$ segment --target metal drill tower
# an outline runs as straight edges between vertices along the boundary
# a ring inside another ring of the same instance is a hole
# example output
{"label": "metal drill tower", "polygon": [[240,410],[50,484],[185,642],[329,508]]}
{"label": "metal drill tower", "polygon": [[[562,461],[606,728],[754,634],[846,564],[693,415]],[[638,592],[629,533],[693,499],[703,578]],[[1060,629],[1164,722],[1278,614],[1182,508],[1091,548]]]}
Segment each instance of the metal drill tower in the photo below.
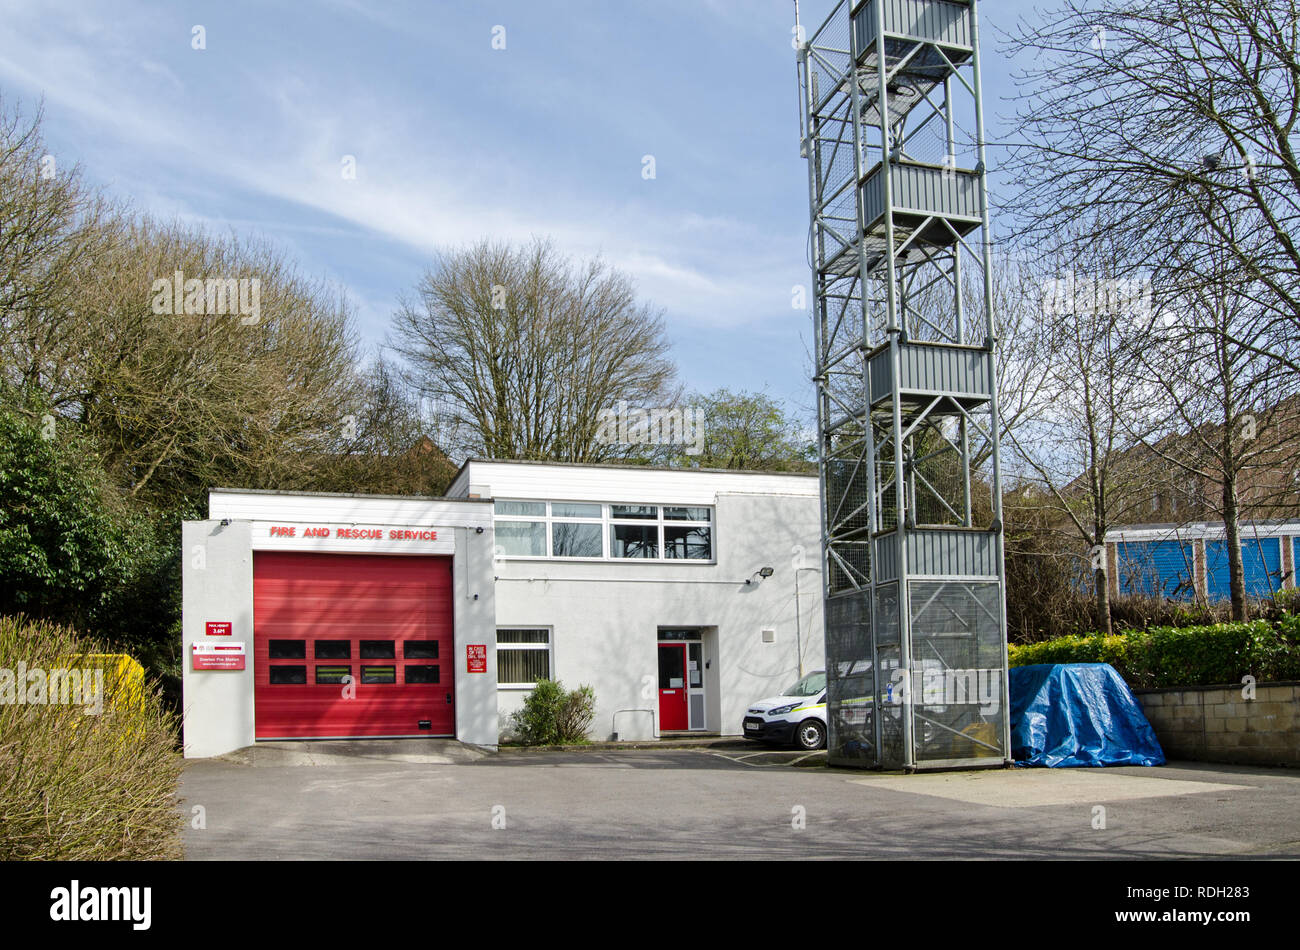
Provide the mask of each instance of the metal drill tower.
{"label": "metal drill tower", "polygon": [[975,0],[840,0],[822,25],[806,40],[797,26],[803,153],[809,166],[810,234],[822,505],[822,536],[830,760],[835,764],[898,769],[999,766],[1010,759],[1001,499],[991,250]]}

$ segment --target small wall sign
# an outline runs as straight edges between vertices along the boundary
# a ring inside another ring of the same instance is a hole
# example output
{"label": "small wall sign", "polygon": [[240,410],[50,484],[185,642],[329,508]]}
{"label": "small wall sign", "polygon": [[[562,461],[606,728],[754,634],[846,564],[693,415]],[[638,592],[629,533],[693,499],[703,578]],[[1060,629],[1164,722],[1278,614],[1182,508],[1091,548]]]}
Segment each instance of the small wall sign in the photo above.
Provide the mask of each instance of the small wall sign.
{"label": "small wall sign", "polygon": [[197,642],[192,644],[192,669],[196,671],[227,670],[244,670],[246,659],[245,642],[229,641],[215,643]]}
{"label": "small wall sign", "polygon": [[469,673],[487,673],[487,648],[485,644],[467,644],[467,669]]}
{"label": "small wall sign", "polygon": [[233,626],[232,622],[207,621],[205,624],[205,636],[231,636]]}

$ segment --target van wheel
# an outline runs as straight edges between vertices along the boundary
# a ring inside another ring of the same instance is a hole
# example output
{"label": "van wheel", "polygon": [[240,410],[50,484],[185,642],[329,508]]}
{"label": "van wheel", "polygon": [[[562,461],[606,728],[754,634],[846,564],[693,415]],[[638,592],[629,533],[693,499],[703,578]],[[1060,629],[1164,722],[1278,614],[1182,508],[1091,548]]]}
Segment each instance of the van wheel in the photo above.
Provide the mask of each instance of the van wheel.
{"label": "van wheel", "polygon": [[795,731],[796,744],[801,748],[810,751],[818,750],[824,748],[826,741],[826,728],[820,721],[809,719],[799,724]]}

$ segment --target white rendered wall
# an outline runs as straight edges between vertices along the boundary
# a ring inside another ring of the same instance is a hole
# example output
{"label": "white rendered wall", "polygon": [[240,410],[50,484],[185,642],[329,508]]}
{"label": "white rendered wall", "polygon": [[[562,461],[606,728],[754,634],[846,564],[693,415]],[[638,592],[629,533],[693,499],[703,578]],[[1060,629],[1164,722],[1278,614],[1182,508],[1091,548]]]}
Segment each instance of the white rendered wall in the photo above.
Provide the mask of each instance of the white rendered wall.
{"label": "white rendered wall", "polygon": [[[223,526],[217,521],[183,522],[182,531],[183,620],[182,627],[183,752],[186,757],[212,757],[254,744],[253,604],[251,534],[249,522],[234,522]],[[244,671],[225,670],[193,671],[192,644],[205,641],[233,641],[245,643],[246,657]],[[205,637],[206,621],[231,621],[233,631],[229,637]]]}
{"label": "white rendered wall", "polygon": [[[816,479],[810,479],[812,494],[719,494],[706,500],[715,506],[715,564],[622,562],[496,561],[496,621],[498,627],[551,627],[552,675],[570,689],[586,683],[595,688],[598,709],[591,737],[608,739],[615,711],[658,707],[657,640],[659,627],[716,627],[716,635],[705,638],[706,729],[728,735],[740,734],[745,709],[753,701],[779,692],[797,679],[799,663],[796,652],[795,567],[810,568],[799,573],[800,628],[805,672],[823,668],[824,652],[818,548],[819,518]],[[650,738],[653,734],[649,715],[619,713],[617,727],[620,739]],[[526,690],[501,690],[500,703],[502,728],[526,695]],[[634,498],[649,503],[663,503],[665,499],[649,490]],[[769,579],[752,576],[765,565],[775,570]],[[775,643],[762,643],[762,630],[775,630]]]}
{"label": "white rendered wall", "polygon": [[[453,554],[453,654],[457,740],[492,747],[498,742],[493,569],[494,537],[490,504],[421,499],[214,491],[210,495],[210,521],[183,523],[183,721],[184,753],[187,757],[211,757],[252,745],[255,740],[253,593],[253,549],[267,549],[367,553],[367,542],[268,539],[266,528],[271,523],[376,525],[384,529],[385,539],[368,545],[374,553]],[[203,640],[244,642],[246,650],[245,671],[192,671],[191,644]],[[387,530],[435,526],[442,528],[436,542],[405,542],[398,550],[387,540]],[[486,673],[468,673],[467,646],[485,644],[488,662]],[[233,622],[231,637],[205,637],[206,621]],[[231,519],[224,527],[218,519]]]}

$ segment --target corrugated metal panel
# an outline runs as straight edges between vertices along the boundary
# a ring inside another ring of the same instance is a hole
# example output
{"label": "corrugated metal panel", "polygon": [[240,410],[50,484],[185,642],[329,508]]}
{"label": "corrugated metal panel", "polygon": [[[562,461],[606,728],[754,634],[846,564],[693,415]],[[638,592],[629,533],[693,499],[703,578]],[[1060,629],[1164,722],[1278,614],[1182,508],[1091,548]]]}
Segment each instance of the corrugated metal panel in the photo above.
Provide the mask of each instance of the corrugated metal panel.
{"label": "corrugated metal panel", "polygon": [[[1247,596],[1258,597],[1269,597],[1280,585],[1280,538],[1262,538],[1242,541],[1244,584]],[[1221,540],[1206,542],[1207,576],[1207,593],[1210,601],[1230,600],[1231,594],[1226,541]]]}
{"label": "corrugated metal panel", "polygon": [[1116,547],[1118,578],[1121,593],[1190,601],[1194,599],[1195,592],[1193,580],[1193,544],[1188,541],[1164,540],[1148,542],[1120,542]]}
{"label": "corrugated metal panel", "polygon": [[[987,351],[971,347],[910,343],[902,345],[900,354],[901,376],[900,390],[904,392],[943,393],[986,398],[990,397],[991,357]],[[889,352],[886,348],[871,356],[871,398],[874,405],[891,394],[892,367]]]}
{"label": "corrugated metal panel", "polygon": [[868,232],[883,218],[885,211],[884,186],[884,178],[881,170],[882,166],[878,164],[869,171],[862,188],[863,216]]}
{"label": "corrugated metal panel", "polygon": [[907,344],[901,351],[902,374],[901,387],[906,391],[947,392],[989,396],[990,356],[988,352],[971,348],[952,346]]}
{"label": "corrugated metal panel", "polygon": [[885,33],[933,41],[946,45],[971,49],[970,17],[968,4],[943,0],[871,0],[860,8],[855,17],[855,25],[859,50],[863,50],[876,40],[876,5],[883,3]]}
{"label": "corrugated metal panel", "polygon": [[874,539],[874,569],[876,582],[883,582],[896,579],[898,575],[898,537],[897,532]]}
{"label": "corrugated metal panel", "polygon": [[962,530],[926,529],[907,533],[907,568],[909,577],[916,575],[955,576],[996,576],[994,536],[990,532]]}
{"label": "corrugated metal panel", "polygon": [[[894,211],[954,218],[980,219],[979,178],[975,173],[962,170],[952,171],[939,167],[900,162],[893,164],[892,176]],[[869,231],[883,219],[885,210],[884,176],[878,163],[868,174],[863,186],[864,217]]]}
{"label": "corrugated metal panel", "polygon": [[891,395],[892,389],[893,367],[888,348],[886,347],[872,355],[869,360],[870,382],[870,398],[873,405]]}
{"label": "corrugated metal panel", "polygon": [[944,216],[978,218],[980,214],[978,189],[979,179],[974,173],[960,170],[947,171],[943,169],[900,162],[896,164],[893,179],[895,209],[939,214]]}
{"label": "corrugated metal panel", "polygon": [[[909,577],[917,576],[996,577],[995,548],[993,534],[981,531],[932,529],[907,531],[907,568]],[[875,539],[875,568],[877,582],[892,581],[898,577],[898,534],[892,533]]]}

